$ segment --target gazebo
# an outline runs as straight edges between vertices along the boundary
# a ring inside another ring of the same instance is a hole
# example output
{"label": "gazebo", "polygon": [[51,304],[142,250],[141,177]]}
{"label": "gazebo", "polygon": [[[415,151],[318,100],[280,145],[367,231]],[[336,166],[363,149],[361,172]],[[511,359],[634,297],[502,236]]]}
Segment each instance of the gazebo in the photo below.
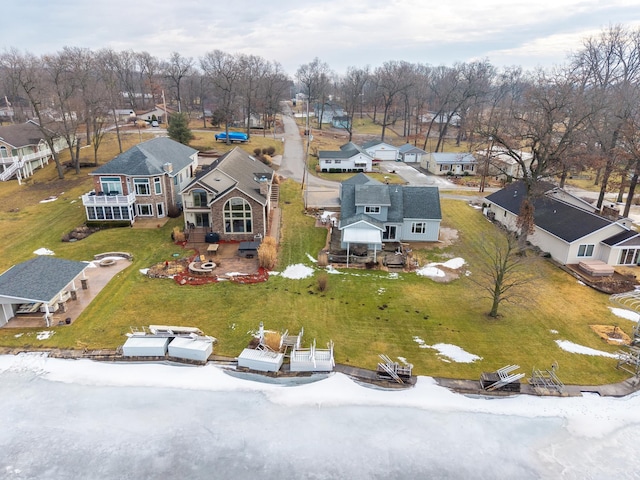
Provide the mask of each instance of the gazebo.
{"label": "gazebo", "polygon": [[18,313],[30,313],[43,312],[49,327],[51,314],[63,305],[69,298],[73,298],[77,289],[76,282],[85,278],[85,270],[89,265],[88,263],[56,258],[48,256],[39,256],[13,266],[0,275],[0,326],[4,325]]}

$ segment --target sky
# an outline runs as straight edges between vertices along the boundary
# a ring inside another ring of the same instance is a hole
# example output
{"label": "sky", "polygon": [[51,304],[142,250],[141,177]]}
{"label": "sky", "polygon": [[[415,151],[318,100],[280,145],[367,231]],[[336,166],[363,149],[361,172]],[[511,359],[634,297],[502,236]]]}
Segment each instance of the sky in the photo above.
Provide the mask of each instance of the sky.
{"label": "sky", "polygon": [[2,22],[2,49],[16,48],[39,55],[57,51],[66,46],[145,51],[165,60],[173,50],[197,60],[207,52],[217,49],[230,53],[254,54],[280,63],[286,72],[293,75],[299,66],[311,62],[316,56],[340,75],[350,66],[375,68],[390,59],[435,65],[449,65],[486,58],[497,67],[519,65],[526,69],[541,67],[548,68],[564,62],[570,52],[579,49],[584,39],[597,34],[609,26],[619,24],[631,29],[640,28],[640,3],[636,0],[467,0],[447,1],[417,0],[281,0],[266,2],[247,0],[224,1],[112,0],[55,0],[3,0],[3,18],[14,20]]}

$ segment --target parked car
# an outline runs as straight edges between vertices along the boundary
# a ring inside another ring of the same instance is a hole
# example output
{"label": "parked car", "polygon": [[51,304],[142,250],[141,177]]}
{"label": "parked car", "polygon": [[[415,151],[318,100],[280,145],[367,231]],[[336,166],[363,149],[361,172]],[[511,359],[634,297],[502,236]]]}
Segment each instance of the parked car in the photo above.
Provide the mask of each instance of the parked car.
{"label": "parked car", "polygon": [[[248,136],[246,133],[238,132],[229,132],[229,142],[236,142],[243,143],[248,141]],[[226,142],[227,136],[225,132],[222,132],[215,135],[216,141]]]}
{"label": "parked car", "polygon": [[158,127],[159,125],[158,121],[152,121],[151,124],[152,127]]}

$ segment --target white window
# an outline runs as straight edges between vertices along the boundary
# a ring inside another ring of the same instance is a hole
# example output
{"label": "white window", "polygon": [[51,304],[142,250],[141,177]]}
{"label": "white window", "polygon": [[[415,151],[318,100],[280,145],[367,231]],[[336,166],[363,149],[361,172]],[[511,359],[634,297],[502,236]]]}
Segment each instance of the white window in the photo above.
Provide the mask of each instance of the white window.
{"label": "white window", "polygon": [[619,264],[624,265],[638,265],[640,249],[631,248],[633,249],[622,249]]}
{"label": "white window", "polygon": [[365,206],[364,212],[367,214],[379,214],[381,210],[381,207],[379,206]]}
{"label": "white window", "polygon": [[122,186],[121,181],[119,177],[100,177],[101,190],[104,194],[109,195],[122,195]]}
{"label": "white window", "polygon": [[594,245],[592,244],[584,244],[579,246],[578,253],[577,257],[590,257],[593,255]]}
{"label": "white window", "polygon": [[136,195],[150,195],[150,189],[149,180],[145,178],[146,179],[141,179],[135,178],[134,181],[135,191]]}
{"label": "white window", "polygon": [[157,177],[155,178],[154,179],[154,190],[155,194],[162,194],[162,189],[161,178]]}
{"label": "white window", "polygon": [[137,204],[137,212],[138,216],[153,216],[153,206],[150,204]]}
{"label": "white window", "polygon": [[247,201],[242,198],[235,197],[226,202],[223,210],[225,225],[225,233],[252,233],[252,212],[251,207]]}
{"label": "white window", "polygon": [[328,159],[326,160],[325,161],[326,164],[331,164],[332,162],[332,160],[330,159]]}
{"label": "white window", "polygon": [[412,223],[411,232],[414,234],[422,234],[426,233],[426,223],[424,222],[414,222]]}
{"label": "white window", "polygon": [[207,205],[207,192],[203,190],[194,190],[193,192],[192,190],[193,201],[194,207],[206,207]]}
{"label": "white window", "polygon": [[341,162],[341,160],[337,159],[333,162],[336,164],[340,164]]}

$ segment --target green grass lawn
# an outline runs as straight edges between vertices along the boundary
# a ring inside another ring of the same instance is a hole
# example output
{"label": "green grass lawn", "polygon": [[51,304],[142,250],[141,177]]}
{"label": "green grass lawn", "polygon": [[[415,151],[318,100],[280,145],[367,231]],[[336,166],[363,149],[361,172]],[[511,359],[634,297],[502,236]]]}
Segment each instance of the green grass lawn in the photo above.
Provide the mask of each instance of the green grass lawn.
{"label": "green grass lawn", "polygon": [[[172,219],[164,227],[146,230],[125,228],[104,230],[76,243],[61,243],[61,235],[84,222],[84,211],[79,196],[91,187],[88,175],[69,175],[63,182],[56,178],[52,164],[22,186],[10,181],[0,187],[0,236],[4,254],[0,259],[0,270],[33,257],[34,249],[48,247],[59,257],[87,261],[97,253],[116,250],[132,252],[134,263],[115,277],[71,326],[53,327],[57,333],[46,341],[37,341],[34,335],[15,337],[21,330],[0,329],[0,345],[27,347],[114,348],[122,344],[131,326],[170,324],[196,326],[219,340],[215,353],[236,357],[250,339],[250,333],[263,320],[267,329],[297,331],[304,326],[306,344],[316,337],[319,346],[334,340],[337,362],[374,368],[381,352],[393,357],[404,357],[415,365],[414,373],[457,378],[478,378],[481,372],[517,362],[528,375],[533,368],[547,368],[556,360],[560,367],[558,374],[565,383],[597,384],[620,381],[627,376],[615,368],[615,359],[566,353],[554,341],[562,339],[603,351],[615,352],[617,347],[606,345],[588,327],[592,324],[617,325],[630,334],[632,323],[610,313],[608,297],[583,285],[541,257],[531,257],[529,269],[534,274],[519,304],[503,304],[498,320],[487,317],[490,304],[472,279],[479,275],[481,260],[480,242],[499,231],[476,210],[459,200],[442,199],[443,226],[459,230],[459,240],[450,246],[413,252],[423,262],[462,257],[467,262],[459,279],[444,284],[409,273],[392,276],[385,272],[351,269],[328,277],[328,290],[321,292],[318,287],[318,269],[312,278],[296,280],[273,276],[265,284],[243,285],[227,282],[203,286],[180,286],[171,280],[149,279],[138,271],[169,258],[174,253],[191,254],[171,242],[170,232],[182,219]],[[314,227],[314,219],[304,215],[300,185],[288,180],[281,186],[282,226],[278,271],[298,262],[314,267],[307,254],[315,257],[325,244],[327,230]],[[483,359],[469,364],[444,362],[433,349],[419,347],[414,336],[431,345],[439,343],[454,344]],[[38,203],[50,195],[58,195],[56,202]]]}

